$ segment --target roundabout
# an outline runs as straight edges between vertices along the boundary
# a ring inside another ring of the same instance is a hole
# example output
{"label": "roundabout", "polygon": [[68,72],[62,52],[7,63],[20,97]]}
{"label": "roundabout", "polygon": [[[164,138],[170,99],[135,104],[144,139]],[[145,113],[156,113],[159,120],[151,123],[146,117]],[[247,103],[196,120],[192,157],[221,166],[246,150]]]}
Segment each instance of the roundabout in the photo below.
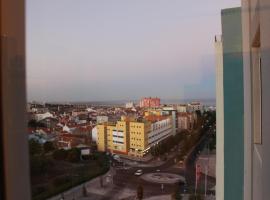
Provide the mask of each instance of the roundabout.
{"label": "roundabout", "polygon": [[179,182],[185,182],[185,178],[182,176],[170,173],[161,173],[157,172],[159,173],[150,173],[142,175],[141,178],[146,181],[154,183],[165,184],[173,184]]}

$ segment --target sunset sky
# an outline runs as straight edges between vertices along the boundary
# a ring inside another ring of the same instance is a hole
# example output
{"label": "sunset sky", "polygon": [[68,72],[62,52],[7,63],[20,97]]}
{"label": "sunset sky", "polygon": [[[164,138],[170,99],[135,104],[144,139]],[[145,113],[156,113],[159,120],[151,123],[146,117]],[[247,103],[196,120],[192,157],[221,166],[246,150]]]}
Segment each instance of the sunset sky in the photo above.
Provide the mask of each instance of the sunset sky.
{"label": "sunset sky", "polygon": [[214,36],[221,33],[220,11],[224,8],[240,6],[240,0],[206,0],[202,1],[194,0],[185,1],[179,0],[27,0],[27,78],[28,100],[47,101],[90,101],[129,100],[138,99],[143,96],[157,96],[164,99],[215,98],[215,69]]}

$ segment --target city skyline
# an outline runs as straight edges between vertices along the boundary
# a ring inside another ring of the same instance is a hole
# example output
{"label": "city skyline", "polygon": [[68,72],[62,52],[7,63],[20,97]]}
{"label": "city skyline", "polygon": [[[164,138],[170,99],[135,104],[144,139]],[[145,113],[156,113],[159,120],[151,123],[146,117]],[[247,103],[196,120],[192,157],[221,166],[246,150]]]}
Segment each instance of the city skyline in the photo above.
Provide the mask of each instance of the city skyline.
{"label": "city skyline", "polygon": [[27,14],[26,18],[27,32],[27,78],[28,100],[47,101],[92,101],[125,100],[139,99],[144,96],[157,96],[163,99],[210,99],[215,98],[215,68],[213,38],[215,34],[220,32],[220,10],[224,7],[231,7],[240,5],[240,1],[233,0],[216,2],[212,0],[205,2],[196,2],[196,8],[193,1],[189,2],[170,1],[170,5],[166,1],[126,2],[120,0],[112,2],[102,1],[93,1],[89,2],[81,1],[49,1],[37,2],[30,0],[27,3]]}

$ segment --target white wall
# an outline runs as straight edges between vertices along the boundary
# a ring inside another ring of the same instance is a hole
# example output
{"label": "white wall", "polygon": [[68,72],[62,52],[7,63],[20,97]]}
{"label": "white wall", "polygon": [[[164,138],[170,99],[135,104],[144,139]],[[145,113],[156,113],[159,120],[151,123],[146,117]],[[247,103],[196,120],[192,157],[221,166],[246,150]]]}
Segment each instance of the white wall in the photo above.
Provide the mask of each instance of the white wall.
{"label": "white wall", "polygon": [[216,63],[216,138],[217,142],[216,147],[216,155],[217,159],[216,166],[216,200],[224,200],[224,105],[223,84],[223,54],[221,37],[219,40],[218,36],[216,41],[215,41]]}

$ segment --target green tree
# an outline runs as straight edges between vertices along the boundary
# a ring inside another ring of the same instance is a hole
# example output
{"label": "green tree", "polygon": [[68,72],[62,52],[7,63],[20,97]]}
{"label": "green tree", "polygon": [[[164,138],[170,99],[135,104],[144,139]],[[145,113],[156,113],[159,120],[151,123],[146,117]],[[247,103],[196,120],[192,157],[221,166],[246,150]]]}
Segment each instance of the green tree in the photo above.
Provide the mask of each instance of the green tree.
{"label": "green tree", "polygon": [[76,148],[71,148],[73,149],[69,150],[67,157],[67,160],[70,162],[79,162],[80,160],[80,150]]}
{"label": "green tree", "polygon": [[189,200],[204,200],[204,196],[203,196],[199,194],[196,195],[194,194],[189,196]]}
{"label": "green tree", "polygon": [[46,173],[47,173],[48,170],[53,164],[50,159],[46,158],[47,157],[40,155],[42,156],[38,155],[39,156],[35,155],[34,156],[30,156],[30,162],[31,174],[34,175],[40,175]]}
{"label": "green tree", "polygon": [[65,160],[67,158],[68,152],[66,150],[62,149],[58,149],[57,151],[56,149],[53,153],[53,158],[56,160]]}
{"label": "green tree", "polygon": [[30,139],[32,140],[29,140],[29,151],[30,155],[34,155],[41,154],[42,152],[42,148],[41,144],[37,143],[39,142],[34,139]]}
{"label": "green tree", "polygon": [[181,197],[180,191],[178,187],[176,187],[172,195],[171,196],[171,200],[182,200],[182,195]]}
{"label": "green tree", "polygon": [[45,153],[50,152],[55,150],[55,147],[53,143],[49,141],[48,141],[44,143],[43,148],[43,149]]}

